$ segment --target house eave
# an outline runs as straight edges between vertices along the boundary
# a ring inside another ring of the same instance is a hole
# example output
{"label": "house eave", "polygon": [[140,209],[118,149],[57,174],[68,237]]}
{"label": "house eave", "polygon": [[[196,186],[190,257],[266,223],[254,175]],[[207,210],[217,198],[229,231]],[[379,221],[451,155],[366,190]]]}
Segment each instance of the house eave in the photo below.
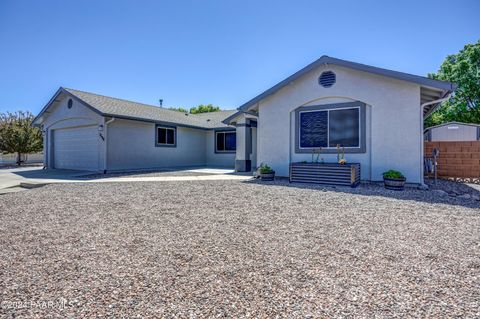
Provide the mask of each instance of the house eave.
{"label": "house eave", "polygon": [[239,111],[233,114],[222,121],[225,125],[230,125],[231,121],[233,120],[242,114],[247,114],[256,117],[257,115],[256,113],[249,111],[250,112],[240,110]]}
{"label": "house eave", "polygon": [[445,81],[434,80],[429,78],[411,74],[376,67],[339,59],[334,58],[327,56],[322,56],[322,57],[298,71],[252,99],[237,108],[240,110],[247,111],[252,107],[256,105],[260,101],[273,94],[287,85],[291,83],[312,70],[322,65],[335,65],[374,74],[414,83],[424,87],[429,87],[438,90],[446,91],[448,93],[452,92],[457,88],[456,84]]}
{"label": "house eave", "polygon": [[160,119],[149,118],[135,117],[118,114],[106,113],[102,112],[81,98],[73,94],[63,87],[60,87],[53,96],[34,119],[31,125],[35,126],[40,127],[43,121],[43,116],[48,113],[48,110],[61,94],[65,94],[70,97],[79,102],[94,112],[103,117],[114,117],[118,119],[123,119],[150,123],[163,124],[168,125],[172,125],[180,127],[190,128],[202,130],[212,130],[220,128],[224,128],[226,126],[212,126],[212,127],[192,125],[169,121],[164,121]]}

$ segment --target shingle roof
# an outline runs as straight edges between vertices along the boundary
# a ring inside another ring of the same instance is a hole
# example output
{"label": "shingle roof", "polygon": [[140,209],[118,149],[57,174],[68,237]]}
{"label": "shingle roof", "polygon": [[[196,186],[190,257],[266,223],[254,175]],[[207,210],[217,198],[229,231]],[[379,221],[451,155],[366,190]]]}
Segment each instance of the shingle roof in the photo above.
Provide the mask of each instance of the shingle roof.
{"label": "shingle roof", "polygon": [[[120,118],[177,124],[190,127],[209,129],[227,127],[222,121],[236,112],[236,110],[229,110],[199,114],[188,114],[155,106],[97,94],[82,91],[68,88],[60,88],[56,95],[62,92],[69,94],[80,100],[95,111],[103,116],[110,116]],[[49,103],[40,113],[37,117],[38,119],[51,103]]]}
{"label": "shingle roof", "polygon": [[65,88],[65,90],[99,111],[104,115],[130,118],[172,123],[203,128],[213,128],[226,127],[222,120],[234,114],[237,110],[230,110],[200,114],[188,114],[159,107],[101,95],[72,89]]}

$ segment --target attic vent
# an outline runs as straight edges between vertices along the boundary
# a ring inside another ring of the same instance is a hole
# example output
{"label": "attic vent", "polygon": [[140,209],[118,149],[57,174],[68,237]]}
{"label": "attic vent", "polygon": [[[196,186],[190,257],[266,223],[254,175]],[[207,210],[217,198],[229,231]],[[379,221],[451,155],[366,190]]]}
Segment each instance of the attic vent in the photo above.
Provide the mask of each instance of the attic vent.
{"label": "attic vent", "polygon": [[331,71],[324,71],[320,76],[318,80],[320,85],[326,88],[328,88],[334,85],[336,81],[336,74]]}
{"label": "attic vent", "polygon": [[71,99],[69,99],[67,103],[68,110],[69,109],[71,109],[73,105],[73,100]]}

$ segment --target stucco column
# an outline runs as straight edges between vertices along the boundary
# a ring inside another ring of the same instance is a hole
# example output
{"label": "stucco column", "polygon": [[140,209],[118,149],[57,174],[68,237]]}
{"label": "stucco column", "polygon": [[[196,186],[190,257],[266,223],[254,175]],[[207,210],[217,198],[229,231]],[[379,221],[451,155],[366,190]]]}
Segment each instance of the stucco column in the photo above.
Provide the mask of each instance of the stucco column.
{"label": "stucco column", "polygon": [[235,170],[239,172],[246,172],[251,171],[251,160],[250,158],[252,137],[251,134],[251,126],[248,119],[243,119],[236,124],[236,151]]}

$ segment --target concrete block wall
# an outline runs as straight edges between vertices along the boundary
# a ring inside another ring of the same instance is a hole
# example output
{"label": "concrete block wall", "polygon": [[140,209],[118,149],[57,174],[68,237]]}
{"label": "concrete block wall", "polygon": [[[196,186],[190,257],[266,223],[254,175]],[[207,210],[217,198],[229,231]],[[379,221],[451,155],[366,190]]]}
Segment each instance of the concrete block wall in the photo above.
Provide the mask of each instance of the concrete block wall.
{"label": "concrete block wall", "polygon": [[434,148],[436,148],[440,151],[438,159],[438,176],[441,177],[476,178],[480,178],[480,141],[459,141],[455,142],[451,141],[443,141],[441,142],[425,142],[425,155],[428,156],[432,154]]}

